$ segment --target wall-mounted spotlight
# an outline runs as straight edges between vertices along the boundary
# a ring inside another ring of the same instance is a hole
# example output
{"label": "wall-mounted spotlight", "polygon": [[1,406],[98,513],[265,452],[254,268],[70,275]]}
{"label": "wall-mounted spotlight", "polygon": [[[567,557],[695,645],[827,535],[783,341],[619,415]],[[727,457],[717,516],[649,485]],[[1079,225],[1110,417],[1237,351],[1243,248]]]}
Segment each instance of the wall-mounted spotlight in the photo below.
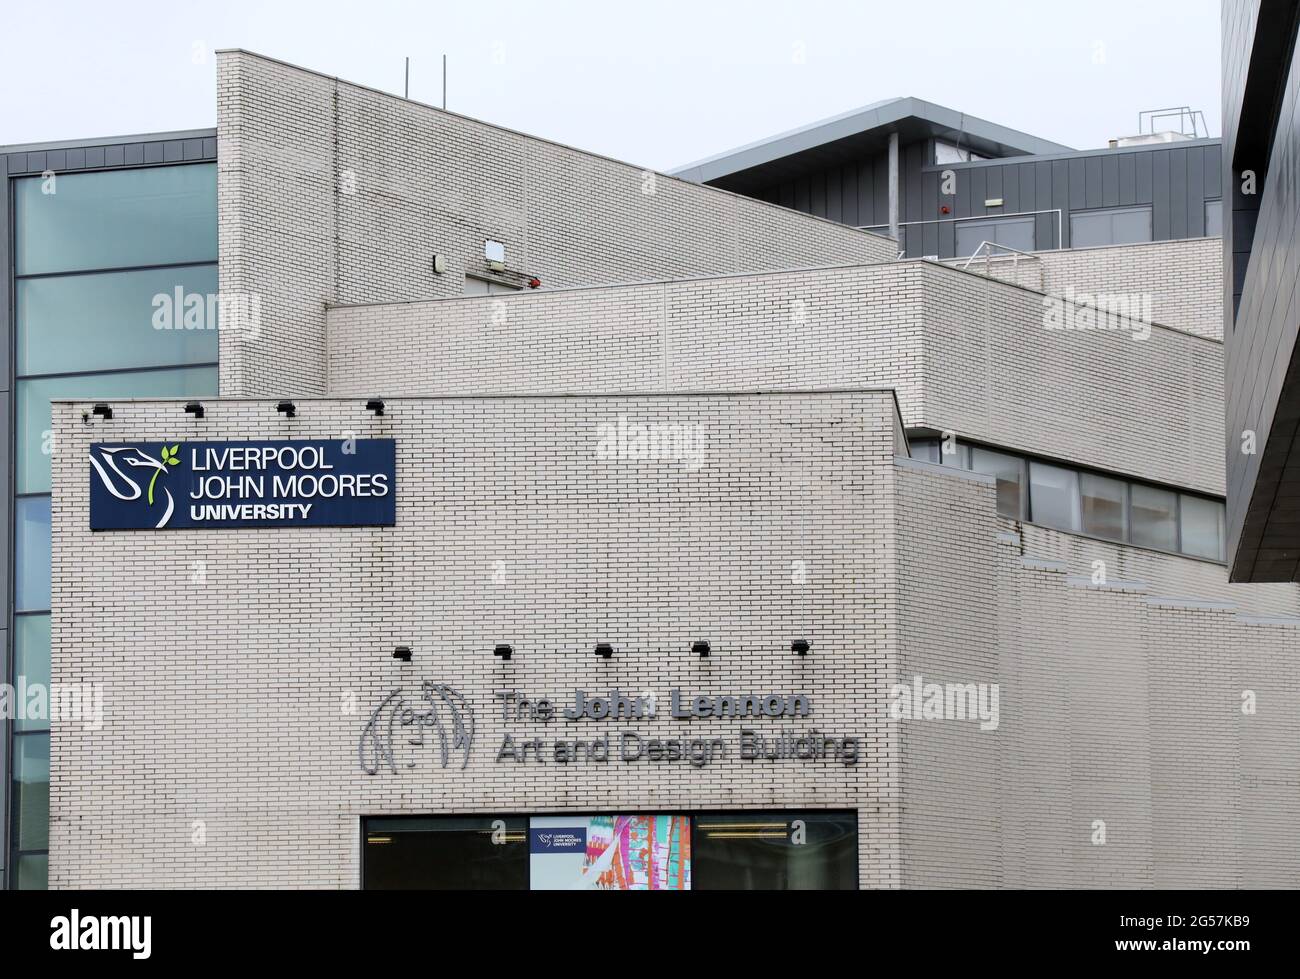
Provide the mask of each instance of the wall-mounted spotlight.
{"label": "wall-mounted spotlight", "polygon": [[201,403],[195,402],[190,402],[185,404],[184,408],[184,412],[191,415],[196,419],[203,419],[205,416],[205,408]]}
{"label": "wall-mounted spotlight", "polygon": [[93,414],[106,420],[113,419],[113,410],[109,405],[100,403],[93,406],[92,413]]}
{"label": "wall-mounted spotlight", "polygon": [[791,644],[791,650],[798,655],[802,657],[807,655],[810,649],[810,644],[807,640],[801,639],[796,639]]}
{"label": "wall-mounted spotlight", "polygon": [[701,657],[709,657],[711,649],[709,641],[700,640],[693,643],[691,648],[692,652]]}
{"label": "wall-mounted spotlight", "polygon": [[277,404],[276,408],[277,412],[284,414],[288,418],[294,418],[296,414],[296,407],[294,403],[290,401],[282,401]]}
{"label": "wall-mounted spotlight", "polygon": [[612,658],[613,652],[613,648],[611,644],[607,643],[598,643],[595,648],[595,654],[604,659],[608,659]]}
{"label": "wall-mounted spotlight", "polygon": [[372,412],[377,416],[383,416],[385,412],[385,401],[378,399],[367,400],[366,409]]}
{"label": "wall-mounted spotlight", "polygon": [[493,655],[507,661],[512,658],[513,650],[512,646],[505,644],[499,644],[494,647]]}
{"label": "wall-mounted spotlight", "polygon": [[432,266],[434,273],[439,274],[445,273],[447,266],[447,259],[445,255],[435,254],[432,260]]}
{"label": "wall-mounted spotlight", "polygon": [[412,649],[408,646],[399,646],[394,649],[391,657],[404,663],[409,663],[412,659]]}

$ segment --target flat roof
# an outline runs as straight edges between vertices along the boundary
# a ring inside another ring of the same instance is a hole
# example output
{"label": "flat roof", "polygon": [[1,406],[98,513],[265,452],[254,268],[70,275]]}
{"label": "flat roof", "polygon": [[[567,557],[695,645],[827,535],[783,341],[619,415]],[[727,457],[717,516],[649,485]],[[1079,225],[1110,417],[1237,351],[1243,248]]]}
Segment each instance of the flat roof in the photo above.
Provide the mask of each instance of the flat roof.
{"label": "flat roof", "polygon": [[703,183],[716,183],[728,189],[747,191],[815,169],[861,158],[886,146],[893,131],[910,140],[929,137],[945,139],[986,156],[1002,157],[1072,152],[1072,148],[911,96],[880,101],[670,170],[673,175]]}

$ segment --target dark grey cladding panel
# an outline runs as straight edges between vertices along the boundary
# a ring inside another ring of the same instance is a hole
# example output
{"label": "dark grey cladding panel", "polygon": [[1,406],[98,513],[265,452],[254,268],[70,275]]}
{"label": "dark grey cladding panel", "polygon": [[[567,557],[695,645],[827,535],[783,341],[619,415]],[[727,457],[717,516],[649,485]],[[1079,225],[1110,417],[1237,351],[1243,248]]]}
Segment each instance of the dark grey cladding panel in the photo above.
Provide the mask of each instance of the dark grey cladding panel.
{"label": "dark grey cladding panel", "polygon": [[[1300,353],[1297,349],[1300,299],[1300,129],[1294,123],[1300,108],[1300,59],[1295,48],[1300,3],[1229,0],[1223,6],[1224,151],[1218,169],[1228,186],[1225,226],[1226,461],[1227,465],[1229,557],[1233,581],[1300,581]],[[1242,432],[1254,432],[1257,450],[1253,455],[1241,452]],[[1242,193],[1243,172],[1254,170],[1258,193]]]}
{"label": "dark grey cladding panel", "polygon": [[[908,256],[955,254],[955,233],[951,219],[1038,211],[1035,227],[1039,248],[1055,248],[1058,236],[1063,247],[1070,246],[1069,212],[1077,210],[1151,204],[1153,212],[1153,235],[1158,241],[1204,235],[1205,203],[1222,197],[1221,144],[1214,140],[1056,154],[1049,157],[1019,157],[968,164],[932,165],[933,140],[903,144],[900,155],[900,220],[917,224],[905,229]],[[755,197],[857,226],[879,226],[888,222],[887,154],[879,153],[853,163],[836,166],[761,188]],[[956,194],[941,195],[940,174],[948,168],[956,174]],[[1002,206],[985,207],[985,200],[1002,199]]]}
{"label": "dark grey cladding panel", "polygon": [[48,169],[57,172],[109,169],[153,164],[210,161],[216,159],[216,137],[201,131],[178,139],[162,134],[158,138],[132,137],[122,140],[86,141],[80,145],[54,144],[46,148],[14,148],[8,151],[0,150],[0,157],[7,157],[9,175],[28,175],[41,173]]}

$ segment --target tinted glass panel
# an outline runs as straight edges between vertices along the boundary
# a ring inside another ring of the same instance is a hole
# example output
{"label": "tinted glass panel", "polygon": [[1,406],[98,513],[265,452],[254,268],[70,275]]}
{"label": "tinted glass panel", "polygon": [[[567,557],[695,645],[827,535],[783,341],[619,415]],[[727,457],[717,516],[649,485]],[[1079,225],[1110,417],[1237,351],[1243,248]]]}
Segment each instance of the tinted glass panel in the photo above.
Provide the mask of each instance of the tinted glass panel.
{"label": "tinted glass panel", "polygon": [[49,492],[49,468],[51,401],[61,399],[111,399],[119,397],[160,398],[215,395],[217,391],[217,369],[213,367],[191,368],[22,380],[17,383],[17,492]]}
{"label": "tinted glass panel", "polygon": [[1173,551],[1177,549],[1178,541],[1177,530],[1177,496],[1174,492],[1135,484],[1131,488],[1131,508],[1132,542],[1141,546]]}
{"label": "tinted glass panel", "polygon": [[[955,223],[956,235],[956,253],[959,258],[972,255],[984,241],[1022,251],[1033,251],[1035,247],[1035,223],[1032,217],[1017,217]],[[991,249],[996,254],[998,249]]]}
{"label": "tinted glass panel", "polygon": [[[28,686],[39,683],[48,686],[50,679],[50,618],[48,614],[18,615],[14,619],[16,666],[16,675],[24,679]],[[39,718],[15,718],[13,722],[16,730],[44,730],[49,728],[48,716]]]}
{"label": "tinted glass panel", "polygon": [[48,856],[44,854],[30,854],[21,856],[17,859],[16,868],[16,888],[20,890],[47,890],[48,868]]}
{"label": "tinted glass panel", "polygon": [[1082,502],[1081,511],[1083,532],[1117,540],[1125,540],[1127,536],[1126,482],[1085,473],[1080,475]]}
{"label": "tinted glass panel", "polygon": [[1151,208],[1143,207],[1074,213],[1070,214],[1071,246],[1078,248],[1152,241],[1151,222]]}
{"label": "tinted glass panel", "polygon": [[528,887],[529,852],[526,820],[519,818],[483,816],[418,819],[367,819],[363,859],[363,887],[367,889],[524,889]]}
{"label": "tinted glass panel", "polygon": [[[217,344],[215,297],[218,289],[216,265],[25,279],[17,280],[17,371],[19,375],[65,373],[127,368],[216,362]],[[189,324],[200,328],[186,328],[186,304],[190,305]]]}
{"label": "tinted glass panel", "polygon": [[1223,206],[1221,200],[1205,202],[1205,235],[1209,237],[1221,237],[1223,228]]}
{"label": "tinted glass panel", "polygon": [[48,844],[49,750],[49,734],[23,734],[14,737],[14,774],[13,783],[17,849],[45,850]]}
{"label": "tinted glass panel", "polygon": [[916,440],[909,443],[911,457],[920,461],[939,463],[939,443],[935,440]]}
{"label": "tinted glass panel", "polygon": [[1030,519],[1034,522],[1065,530],[1076,531],[1080,530],[1080,505],[1078,483],[1078,475],[1075,471],[1031,461],[1030,466]]}
{"label": "tinted glass panel", "polygon": [[49,609],[50,605],[50,583],[51,561],[50,528],[51,505],[49,496],[23,497],[15,501],[15,606],[18,611]]}
{"label": "tinted glass panel", "polygon": [[696,815],[693,836],[693,887],[700,889],[767,889],[809,890],[852,889],[857,887],[858,851],[855,813],[803,812],[737,812]]}
{"label": "tinted glass panel", "polygon": [[953,439],[946,439],[939,442],[940,460],[941,464],[964,469],[970,469],[970,447]]}
{"label": "tinted glass panel", "polygon": [[1225,509],[1223,503],[1183,494],[1180,507],[1181,533],[1181,548],[1184,553],[1216,560],[1224,560],[1224,525]]}
{"label": "tinted glass panel", "polygon": [[59,175],[51,194],[40,177],[13,180],[15,207],[15,263],[19,275],[185,262],[213,262],[217,261],[216,166],[212,163]]}
{"label": "tinted glass panel", "polygon": [[976,472],[996,476],[997,498],[997,507],[999,514],[1014,519],[1023,519],[1022,507],[1024,474],[1024,462],[1019,458],[1002,453],[977,447],[971,447],[971,468]]}

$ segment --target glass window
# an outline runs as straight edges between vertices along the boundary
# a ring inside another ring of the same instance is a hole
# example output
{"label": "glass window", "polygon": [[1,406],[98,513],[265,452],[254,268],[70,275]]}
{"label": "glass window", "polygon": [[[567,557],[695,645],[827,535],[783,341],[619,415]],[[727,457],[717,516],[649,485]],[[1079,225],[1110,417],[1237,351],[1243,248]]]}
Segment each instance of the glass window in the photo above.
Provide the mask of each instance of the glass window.
{"label": "glass window", "polygon": [[915,440],[909,442],[910,457],[917,460],[932,463],[940,463],[939,451],[939,441],[931,439]]}
{"label": "glass window", "polygon": [[1033,522],[1068,531],[1078,531],[1080,527],[1080,503],[1077,472],[1064,468],[1031,461],[1030,466],[1030,518]]}
{"label": "glass window", "polygon": [[[24,678],[29,688],[33,684],[44,684],[47,688],[50,681],[50,616],[46,614],[16,615],[14,619],[15,638],[16,676]],[[16,730],[46,730],[50,726],[47,718],[15,718],[13,722]]]}
{"label": "glass window", "polygon": [[16,827],[15,848],[22,850],[40,850],[48,848],[48,808],[50,764],[49,759],[50,740],[48,733],[16,735],[13,740],[14,753],[13,800]]}
{"label": "glass window", "polygon": [[939,443],[939,460],[941,464],[963,469],[970,469],[970,446],[953,439],[941,439]]}
{"label": "glass window", "polygon": [[[1031,217],[998,218],[976,221],[960,221],[955,223],[956,235],[956,256],[963,257],[972,256],[984,241],[1025,252],[1032,251],[1036,248],[1035,231],[1035,218]],[[1000,249],[992,248],[993,254],[997,253]]]}
{"label": "glass window", "polygon": [[797,813],[748,811],[697,815],[693,837],[693,885],[699,889],[819,890],[854,889],[858,886],[858,852],[856,814],[818,811]]}
{"label": "glass window", "polygon": [[367,819],[363,863],[363,889],[524,889],[528,888],[529,852],[527,826],[523,817],[475,816],[408,819]]}
{"label": "glass window", "polygon": [[1080,248],[1146,242],[1152,241],[1152,209],[1148,207],[1120,208],[1070,213],[1071,247]]}
{"label": "glass window", "polygon": [[28,854],[17,857],[16,866],[16,890],[46,890],[48,877],[48,854]]}
{"label": "glass window", "polygon": [[48,496],[21,497],[15,501],[15,607],[17,611],[50,609],[51,544],[50,539],[51,503]]}
{"label": "glass window", "polygon": [[1123,481],[1082,472],[1080,476],[1082,529],[1086,533],[1121,541],[1127,539],[1127,484]]}
{"label": "glass window", "polygon": [[50,401],[62,399],[110,399],[122,397],[151,398],[214,396],[217,392],[217,369],[213,367],[192,367],[170,370],[159,370],[21,380],[17,382],[17,493],[43,493],[49,491],[49,465],[51,414]]}
{"label": "glass window", "polygon": [[1222,237],[1223,231],[1223,204],[1222,200],[1205,201],[1205,237]]}
{"label": "glass window", "polygon": [[20,275],[190,262],[213,262],[217,261],[216,164],[198,164],[58,175],[52,189],[39,176],[14,180],[16,273]]}
{"label": "glass window", "polygon": [[934,145],[935,153],[935,164],[940,165],[951,163],[967,162],[988,159],[988,157],[972,151],[967,148],[942,140],[936,140]]}
{"label": "glass window", "polygon": [[16,369],[19,376],[217,362],[218,345],[215,298],[218,290],[217,266],[207,265],[122,272],[18,279],[16,283],[17,347]]}
{"label": "glass window", "polygon": [[691,890],[691,829],[689,816],[666,814],[620,814],[612,815],[533,817],[529,819],[529,887],[534,890]]}
{"label": "glass window", "polygon": [[1134,484],[1130,486],[1132,542],[1137,545],[1170,551],[1178,550],[1177,493],[1139,484]]}
{"label": "glass window", "polygon": [[1224,560],[1224,536],[1225,508],[1222,502],[1184,494],[1180,502],[1181,550],[1187,554],[1217,560]]}
{"label": "glass window", "polygon": [[1023,503],[1024,461],[1014,456],[978,447],[971,447],[971,468],[976,472],[992,475],[996,478],[997,508],[1000,515],[1014,519],[1023,519]]}

